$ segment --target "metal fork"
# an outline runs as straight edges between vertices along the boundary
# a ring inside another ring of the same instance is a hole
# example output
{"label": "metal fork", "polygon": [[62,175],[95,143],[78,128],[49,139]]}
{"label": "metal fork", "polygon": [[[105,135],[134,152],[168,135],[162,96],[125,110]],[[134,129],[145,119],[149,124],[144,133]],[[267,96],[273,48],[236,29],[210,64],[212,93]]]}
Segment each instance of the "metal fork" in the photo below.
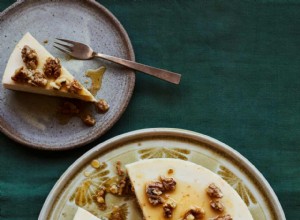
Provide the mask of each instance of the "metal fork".
{"label": "metal fork", "polygon": [[92,59],[97,57],[106,60],[125,66],[132,69],[140,71],[153,76],[161,79],[175,84],[179,84],[181,76],[180,74],[161,69],[160,69],[142,64],[128,60],[116,57],[95,52],[92,48],[85,44],[65,39],[62,39],[56,38],[57,40],[62,41],[68,43],[68,45],[57,42],[53,42],[58,45],[60,46],[54,46],[54,47],[63,52],[77,59],[83,60]]}

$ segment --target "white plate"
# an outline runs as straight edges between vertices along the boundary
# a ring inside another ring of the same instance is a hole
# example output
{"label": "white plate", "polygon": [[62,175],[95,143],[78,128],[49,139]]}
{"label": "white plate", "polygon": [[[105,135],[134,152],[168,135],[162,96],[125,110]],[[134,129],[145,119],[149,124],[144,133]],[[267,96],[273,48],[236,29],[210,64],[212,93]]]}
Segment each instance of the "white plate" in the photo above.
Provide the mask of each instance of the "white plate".
{"label": "white plate", "polygon": [[[119,197],[108,195],[107,200],[108,208],[104,211],[99,210],[93,199],[93,193],[97,190],[97,186],[105,180],[116,178],[115,167],[116,161],[121,161],[123,165],[132,162],[148,158],[159,158],[164,157],[175,158],[192,161],[205,167],[219,175],[227,181],[241,196],[247,205],[255,220],[284,220],[285,216],[282,208],[274,192],[268,183],[259,171],[245,158],[236,151],[228,146],[210,137],[190,131],[177,129],[156,128],[152,129],[139,130],[121,135],[111,139],[95,147],[86,153],[75,162],[60,178],[48,196],[40,213],[39,220],[72,220],[77,206],[80,206],[99,217],[102,216],[109,217],[115,205],[119,207],[119,211],[128,219],[143,220],[137,204],[135,198]],[[96,169],[91,166],[91,162],[96,159],[106,164],[106,167]]]}

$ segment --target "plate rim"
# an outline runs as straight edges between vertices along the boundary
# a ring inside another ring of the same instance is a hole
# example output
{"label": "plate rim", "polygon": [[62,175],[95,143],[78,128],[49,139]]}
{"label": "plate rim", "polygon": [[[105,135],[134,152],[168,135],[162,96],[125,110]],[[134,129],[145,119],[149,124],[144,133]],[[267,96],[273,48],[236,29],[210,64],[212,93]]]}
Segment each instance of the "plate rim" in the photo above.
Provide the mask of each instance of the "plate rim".
{"label": "plate rim", "polygon": [[[119,111],[115,114],[109,122],[104,129],[100,129],[97,131],[95,131],[93,135],[86,139],[82,139],[75,143],[69,143],[62,146],[53,144],[46,144],[39,142],[34,143],[29,140],[22,138],[22,136],[16,136],[13,134],[13,130],[8,128],[8,123],[0,116],[0,131],[12,140],[27,147],[40,150],[47,151],[63,151],[81,147],[88,144],[92,142],[103,135],[112,128],[115,123],[119,120],[127,108],[132,96],[134,90],[135,84],[135,71],[132,69],[128,75],[129,77],[127,93],[127,98],[123,101]],[[135,55],[132,43],[131,42],[128,33],[120,22],[114,15],[114,14],[101,4],[95,1],[91,0],[82,0],[83,4],[90,4],[94,6],[101,14],[101,12],[113,23],[125,42],[129,56],[129,60],[135,61]],[[17,0],[16,2],[7,7],[4,11],[0,12],[0,22],[2,22],[4,17],[11,11],[24,4],[31,3],[26,0]]]}
{"label": "plate rim", "polygon": [[238,160],[241,164],[251,176],[255,177],[255,179],[263,189],[262,189],[268,197],[270,202],[267,202],[270,207],[276,207],[276,209],[272,211],[277,220],[286,220],[285,214],[277,196],[271,186],[259,170],[246,158],[233,148],[218,140],[207,135],[185,129],[171,128],[147,128],[136,130],[119,135],[113,137],[97,145],[86,152],[73,162],[60,177],[52,188],[45,201],[39,214],[38,220],[43,220],[48,217],[55,203],[55,198],[59,195],[70,180],[86,163],[98,154],[106,153],[104,152],[110,150],[112,145],[116,146],[119,142],[123,143],[129,141],[133,141],[134,139],[143,138],[154,136],[156,137],[161,136],[167,136],[182,137],[198,141],[209,144],[216,148],[219,151],[227,154],[225,157],[229,155]]}

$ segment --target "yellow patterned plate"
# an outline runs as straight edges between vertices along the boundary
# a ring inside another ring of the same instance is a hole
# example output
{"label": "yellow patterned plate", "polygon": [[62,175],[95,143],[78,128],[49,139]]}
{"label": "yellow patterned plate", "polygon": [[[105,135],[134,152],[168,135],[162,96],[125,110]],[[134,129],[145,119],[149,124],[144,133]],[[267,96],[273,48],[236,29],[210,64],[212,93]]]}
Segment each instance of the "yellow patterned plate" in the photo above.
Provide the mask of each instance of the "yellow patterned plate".
{"label": "yellow patterned plate", "polygon": [[102,184],[107,183],[113,184],[117,177],[115,166],[117,161],[121,161],[122,165],[140,160],[151,158],[176,158],[184,160],[188,160],[201,165],[209,169],[224,178],[239,194],[245,202],[253,216],[254,220],[286,220],[285,216],[281,206],[275,194],[270,186],[259,171],[245,158],[236,151],[228,146],[210,137],[197,133],[185,130],[159,128],[157,129],[148,129],[140,130],[124,134],[111,139],[95,147],[86,153],[75,162],[60,178],[48,196],[40,213],[39,220],[72,220],[78,206],[82,207],[102,219],[106,219],[113,220],[112,216],[118,214],[124,220],[142,220],[142,216],[140,212],[135,198],[131,196],[114,196],[107,193],[106,200],[108,204],[106,210],[100,210],[94,195]]}

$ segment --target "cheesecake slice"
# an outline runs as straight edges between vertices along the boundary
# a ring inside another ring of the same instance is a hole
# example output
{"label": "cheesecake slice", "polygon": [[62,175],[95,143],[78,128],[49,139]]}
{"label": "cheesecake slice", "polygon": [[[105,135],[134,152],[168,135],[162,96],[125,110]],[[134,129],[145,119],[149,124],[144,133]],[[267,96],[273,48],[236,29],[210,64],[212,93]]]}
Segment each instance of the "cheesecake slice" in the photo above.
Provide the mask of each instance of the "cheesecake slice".
{"label": "cheesecake slice", "polygon": [[93,215],[89,212],[79,207],[78,207],[77,211],[73,219],[74,220],[100,220],[100,219]]}
{"label": "cheesecake slice", "polygon": [[52,56],[30,33],[26,33],[16,46],[9,59],[3,76],[2,83],[4,87],[8,89],[41,94],[46,95],[80,99],[86,101],[93,102],[97,101],[93,95],[78,81],[74,77],[69,71],[62,66],[59,59]]}
{"label": "cheesecake slice", "polygon": [[131,164],[126,165],[126,168],[140,206],[145,220],[156,220],[160,219],[173,220],[236,220],[254,220],[246,205],[235,190],[225,181],[221,177],[201,166],[190,162],[177,159],[165,159],[152,159],[139,161]]}

